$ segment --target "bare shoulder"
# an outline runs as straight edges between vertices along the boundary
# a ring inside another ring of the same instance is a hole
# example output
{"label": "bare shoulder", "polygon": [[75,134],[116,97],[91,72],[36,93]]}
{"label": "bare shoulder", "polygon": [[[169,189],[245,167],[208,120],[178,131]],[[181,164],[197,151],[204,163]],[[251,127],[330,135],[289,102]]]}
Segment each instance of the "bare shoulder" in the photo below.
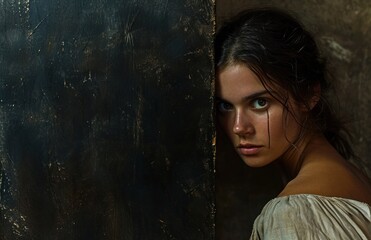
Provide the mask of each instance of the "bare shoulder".
{"label": "bare shoulder", "polygon": [[339,160],[335,161],[322,161],[314,162],[305,166],[293,180],[289,182],[285,188],[281,193],[280,196],[299,194],[313,194],[334,197],[339,197],[351,199],[367,203],[371,206],[371,187],[370,180],[351,164],[343,160]]}

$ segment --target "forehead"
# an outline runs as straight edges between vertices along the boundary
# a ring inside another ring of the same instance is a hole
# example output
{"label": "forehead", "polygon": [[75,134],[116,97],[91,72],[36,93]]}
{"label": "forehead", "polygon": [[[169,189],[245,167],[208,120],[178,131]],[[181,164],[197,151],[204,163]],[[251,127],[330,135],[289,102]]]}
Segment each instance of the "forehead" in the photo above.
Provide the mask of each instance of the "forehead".
{"label": "forehead", "polygon": [[248,95],[265,90],[270,93],[274,97],[283,101],[289,98],[290,94],[289,94],[288,90],[283,88],[276,83],[269,79],[264,81],[264,85],[260,78],[247,66],[239,63],[240,64],[229,65],[217,71],[216,88],[216,93],[218,97],[223,98],[227,100],[226,97],[231,97],[239,95]]}
{"label": "forehead", "polygon": [[241,64],[237,64],[235,65],[231,65],[219,70],[217,73],[216,90],[217,95],[221,97],[232,95],[247,94],[252,93],[256,91],[260,91],[265,89],[262,83],[256,74],[246,66]]}

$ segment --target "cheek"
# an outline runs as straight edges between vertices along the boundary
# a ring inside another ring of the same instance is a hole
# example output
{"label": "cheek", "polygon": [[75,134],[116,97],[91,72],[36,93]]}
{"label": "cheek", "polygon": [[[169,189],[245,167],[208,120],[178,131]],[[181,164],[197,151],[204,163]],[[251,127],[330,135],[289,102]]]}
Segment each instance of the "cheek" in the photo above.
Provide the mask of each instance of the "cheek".
{"label": "cheek", "polygon": [[282,109],[272,109],[274,110],[270,110],[266,111],[264,116],[260,120],[260,129],[266,134],[270,141],[273,140],[274,142],[281,141],[281,140],[284,136],[284,130],[283,125],[284,125],[283,121]]}
{"label": "cheek", "polygon": [[285,129],[284,131],[282,120],[281,122],[277,121],[276,122],[272,121],[271,121],[269,126],[270,130],[269,132],[270,136],[271,139],[276,142],[278,141],[282,141],[283,138],[285,138]]}
{"label": "cheek", "polygon": [[283,143],[284,142],[288,143],[287,142],[291,143],[294,142],[298,135],[300,130],[300,128],[297,122],[294,118],[290,113],[286,113],[280,112],[282,113],[278,113],[275,115],[271,115],[270,128],[271,129],[270,133],[271,137],[274,141]]}

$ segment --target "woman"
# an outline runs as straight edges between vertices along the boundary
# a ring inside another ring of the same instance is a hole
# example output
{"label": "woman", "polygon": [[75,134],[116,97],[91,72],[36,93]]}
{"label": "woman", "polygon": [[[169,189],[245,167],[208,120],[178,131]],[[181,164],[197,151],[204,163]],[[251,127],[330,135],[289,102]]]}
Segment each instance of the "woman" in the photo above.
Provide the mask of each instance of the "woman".
{"label": "woman", "polygon": [[354,157],[352,149],[346,138],[344,129],[335,117],[326,97],[329,85],[325,72],[324,62],[319,55],[317,47],[311,35],[290,15],[274,9],[258,9],[243,12],[220,29],[215,42],[217,79],[216,90],[216,106],[219,124],[230,139],[238,154],[247,165],[253,167],[261,167],[276,162],[282,166],[289,177],[289,181],[277,198],[268,202],[254,223],[251,239],[371,239],[371,186],[368,179],[345,160]]}

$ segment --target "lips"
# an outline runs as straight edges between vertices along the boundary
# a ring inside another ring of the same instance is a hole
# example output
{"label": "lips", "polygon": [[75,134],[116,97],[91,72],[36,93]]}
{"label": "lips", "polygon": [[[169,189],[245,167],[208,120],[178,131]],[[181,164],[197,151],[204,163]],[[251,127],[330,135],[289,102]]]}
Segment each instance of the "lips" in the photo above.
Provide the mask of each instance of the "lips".
{"label": "lips", "polygon": [[243,155],[249,156],[258,154],[262,147],[263,146],[258,145],[248,144],[239,144],[237,147],[238,152]]}

